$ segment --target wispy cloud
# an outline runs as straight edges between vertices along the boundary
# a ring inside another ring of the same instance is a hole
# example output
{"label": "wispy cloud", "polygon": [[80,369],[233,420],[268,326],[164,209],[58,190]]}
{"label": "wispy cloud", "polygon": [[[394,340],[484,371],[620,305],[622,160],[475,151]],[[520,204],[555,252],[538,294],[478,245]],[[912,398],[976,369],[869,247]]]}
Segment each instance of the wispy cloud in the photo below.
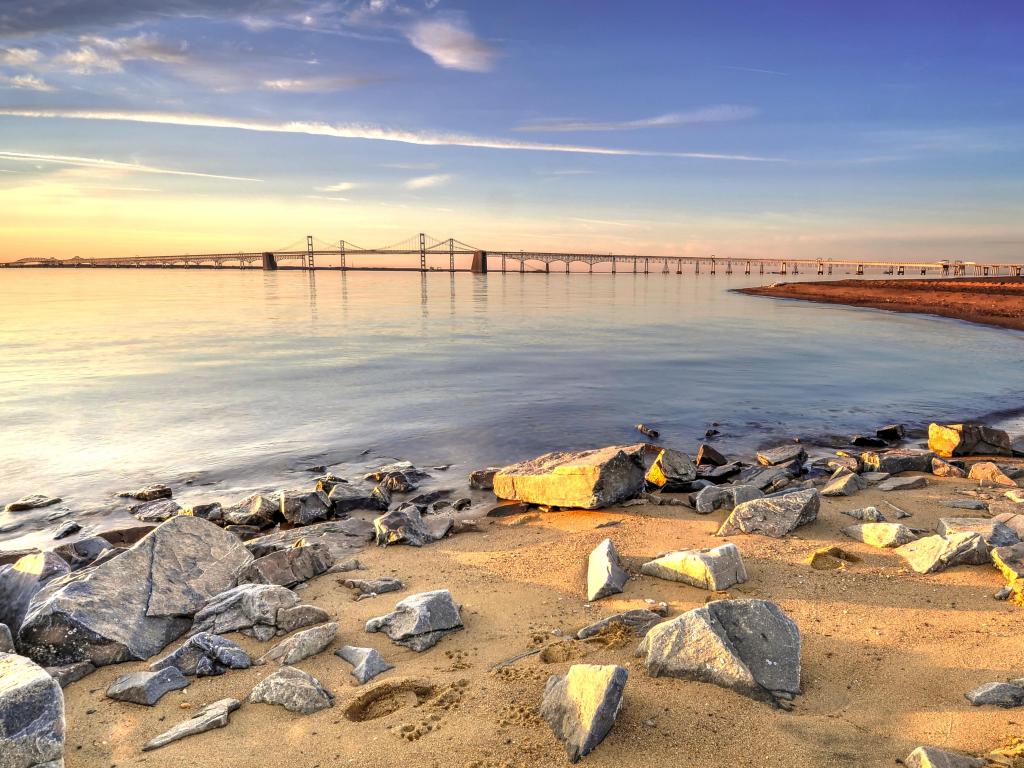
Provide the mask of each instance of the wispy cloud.
{"label": "wispy cloud", "polygon": [[39,50],[31,48],[0,48],[0,64],[13,67],[22,67],[30,65],[34,63],[40,59],[41,55]]}
{"label": "wispy cloud", "polygon": [[386,141],[425,146],[454,146],[489,149],[568,153],[610,156],[665,157],[760,162],[786,162],[781,158],[767,157],[755,155],[673,151],[654,151],[521,141],[461,134],[409,131],[379,126],[347,123],[333,124],[314,122],[274,122],[185,113],[82,110],[70,109],[24,109],[0,108],[0,115],[34,118],[69,119],[131,122],[153,124],[243,130],[269,133],[302,134],[335,138]]}
{"label": "wispy cloud", "polygon": [[372,82],[378,82],[381,78],[373,76],[354,76],[316,76],[267,79],[262,81],[261,88],[269,91],[303,93],[325,93],[349,89],[365,85]]}
{"label": "wispy cloud", "polygon": [[670,113],[654,117],[627,121],[612,121],[600,122],[564,119],[543,119],[530,121],[519,126],[515,130],[523,132],[564,132],[587,131],[617,131],[713,122],[722,122],[748,119],[757,115],[759,111],[753,107],[730,105],[717,105],[684,112]]}
{"label": "wispy cloud", "polygon": [[338,182],[338,183],[326,186],[314,188],[318,191],[335,193],[340,192],[349,191],[355,188],[357,184],[353,182]]}
{"label": "wispy cloud", "polygon": [[740,66],[730,65],[720,65],[719,68],[740,71],[779,76],[788,76],[789,73],[770,69]]}
{"label": "wispy cloud", "polygon": [[342,202],[350,202],[349,198],[340,196],[318,195],[306,195],[305,197],[309,199],[325,200],[329,201]]}
{"label": "wispy cloud", "polygon": [[52,92],[57,89],[35,75],[25,74],[12,76],[0,75],[0,88],[10,88],[22,90],[28,90],[40,92]]}
{"label": "wispy cloud", "polygon": [[184,43],[176,45],[149,34],[140,34],[133,37],[109,38],[98,36],[84,36],[79,39],[80,47],[60,54],[53,59],[53,64],[65,68],[73,74],[88,75],[99,73],[117,73],[123,71],[123,62],[140,60],[167,63],[176,63],[184,60],[187,47]]}
{"label": "wispy cloud", "polygon": [[163,168],[138,163],[117,161],[99,158],[34,153],[0,150],[0,160],[10,160],[15,161],[101,169],[111,171],[193,177],[235,181],[262,182],[260,179]]}
{"label": "wispy cloud", "polygon": [[492,70],[498,55],[497,50],[476,36],[464,21],[458,17],[442,19],[427,19],[416,22],[406,32],[407,39],[414,47],[431,57],[438,65],[444,68],[473,72],[486,72]]}
{"label": "wispy cloud", "polygon": [[442,186],[450,182],[453,177],[449,174],[435,174],[417,177],[407,180],[404,184],[405,188],[412,190],[416,190],[435,187]]}

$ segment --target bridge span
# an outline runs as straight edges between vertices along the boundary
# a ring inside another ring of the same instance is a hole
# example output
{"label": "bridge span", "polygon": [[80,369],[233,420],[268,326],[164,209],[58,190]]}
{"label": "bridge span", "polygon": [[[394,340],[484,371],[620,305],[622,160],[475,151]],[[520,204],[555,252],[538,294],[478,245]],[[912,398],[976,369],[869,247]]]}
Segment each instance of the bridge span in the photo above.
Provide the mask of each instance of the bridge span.
{"label": "bridge span", "polygon": [[[591,274],[595,265],[608,264],[611,272],[697,274],[778,274],[782,275],[852,273],[859,275],[872,271],[890,275],[993,276],[1022,276],[1024,265],[1004,262],[942,261],[844,260],[795,258],[734,258],[730,257],[542,252],[480,249],[451,238],[440,240],[421,233],[404,241],[381,247],[365,248],[340,239],[335,246],[308,234],[304,249],[296,247],[301,241],[279,249],[254,251],[153,256],[66,258],[31,256],[0,264],[0,268],[135,268],[365,270],[401,269],[421,271],[520,272],[550,273],[553,265],[568,274],[572,263],[586,264]],[[418,257],[418,266],[394,267],[373,263],[397,257]],[[456,267],[456,257],[469,258],[470,268]]]}

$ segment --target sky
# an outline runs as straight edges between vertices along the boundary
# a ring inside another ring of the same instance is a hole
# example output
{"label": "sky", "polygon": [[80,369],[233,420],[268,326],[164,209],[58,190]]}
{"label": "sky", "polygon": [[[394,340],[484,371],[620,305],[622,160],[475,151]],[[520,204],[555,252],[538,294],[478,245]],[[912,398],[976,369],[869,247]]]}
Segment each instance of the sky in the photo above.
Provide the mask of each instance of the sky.
{"label": "sky", "polygon": [[747,257],[1024,260],[1024,4],[1018,0],[759,1],[685,0],[626,3],[597,0],[479,0],[0,0],[0,259],[273,250],[315,237],[376,247],[421,232],[483,248]]}

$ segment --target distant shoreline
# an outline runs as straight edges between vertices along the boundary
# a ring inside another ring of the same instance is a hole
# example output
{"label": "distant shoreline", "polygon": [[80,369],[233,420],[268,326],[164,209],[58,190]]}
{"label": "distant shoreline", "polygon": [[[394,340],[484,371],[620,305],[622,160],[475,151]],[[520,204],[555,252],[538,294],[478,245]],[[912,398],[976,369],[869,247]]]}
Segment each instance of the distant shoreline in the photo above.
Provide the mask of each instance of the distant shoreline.
{"label": "distant shoreline", "polygon": [[895,312],[929,314],[997,327],[1024,331],[1024,278],[970,278],[914,280],[849,280],[783,283],[757,287],[735,289],[737,293],[879,309]]}

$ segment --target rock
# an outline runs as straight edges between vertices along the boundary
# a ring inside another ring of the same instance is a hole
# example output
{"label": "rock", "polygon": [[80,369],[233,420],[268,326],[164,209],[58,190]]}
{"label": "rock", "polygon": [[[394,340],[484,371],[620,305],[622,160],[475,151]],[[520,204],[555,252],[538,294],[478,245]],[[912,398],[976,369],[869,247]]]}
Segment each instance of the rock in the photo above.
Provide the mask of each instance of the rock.
{"label": "rock", "polygon": [[172,491],[168,486],[161,484],[151,484],[136,490],[120,492],[116,495],[123,498],[130,498],[142,501],[151,501],[159,499],[168,499],[172,497]]}
{"label": "rock", "polygon": [[1012,455],[1010,438],[1005,431],[991,428],[980,424],[962,424],[942,425],[931,423],[928,430],[928,448],[943,457],[979,455]]}
{"label": "rock", "polygon": [[317,544],[306,546],[297,546],[277,551],[256,559],[240,571],[238,577],[238,583],[275,584],[286,587],[290,587],[308,580],[327,571],[335,562],[327,548]]}
{"label": "rock", "polygon": [[696,457],[695,464],[699,466],[705,465],[719,467],[726,465],[729,463],[725,456],[708,444],[702,443],[699,447]]}
{"label": "rock", "polygon": [[280,503],[265,495],[259,494],[254,494],[239,502],[223,509],[223,520],[225,525],[238,526],[250,526],[260,529],[268,528],[274,524],[280,515]]}
{"label": "rock", "polygon": [[889,479],[892,476],[886,472],[862,472],[860,475],[861,479],[870,487]]}
{"label": "rock", "polygon": [[106,696],[111,699],[149,706],[153,706],[166,694],[172,691],[186,688],[190,683],[176,667],[169,667],[156,671],[141,671],[120,676],[107,688]]}
{"label": "rock", "polygon": [[0,524],[0,534],[10,533],[23,527],[24,523],[23,521],[11,521],[4,523]]}
{"label": "rock", "polygon": [[611,540],[606,538],[591,552],[588,563],[587,582],[588,601],[593,601],[614,594],[622,592],[629,575],[621,566],[619,556]]}
{"label": "rock", "polygon": [[489,467],[484,469],[476,470],[470,473],[469,478],[469,486],[471,489],[484,490],[493,490],[494,475],[501,469],[498,467]]}
{"label": "rock", "polygon": [[404,475],[409,479],[413,481],[419,480],[428,477],[426,473],[416,467],[409,461],[398,461],[380,467],[374,471],[369,473],[364,476],[363,480],[372,480],[375,482],[381,482],[388,474],[400,473]]}
{"label": "rock", "polygon": [[328,519],[332,514],[332,504],[327,495],[321,491],[301,491],[292,490],[280,492],[280,513],[289,524],[303,526]]}
{"label": "rock", "polygon": [[838,470],[832,477],[827,485],[822,489],[821,494],[825,496],[849,496],[867,487],[867,483],[857,474],[849,471]]}
{"label": "rock", "polygon": [[60,540],[76,533],[82,530],[82,526],[75,521],[67,521],[60,526],[55,532],[53,536],[53,540]]}
{"label": "rock", "polygon": [[645,480],[652,488],[656,488],[666,492],[676,492],[681,490],[696,479],[696,468],[688,456],[682,452],[670,449],[665,449],[660,451],[645,476]]}
{"label": "rock", "polygon": [[732,510],[736,505],[765,496],[759,489],[752,485],[717,486],[712,485],[703,489],[697,493],[694,499],[694,506],[698,514],[709,514],[720,508]]}
{"label": "rock", "polygon": [[621,708],[624,688],[629,676],[626,669],[616,665],[574,664],[565,675],[551,675],[546,685],[540,713],[565,748],[570,762],[574,763],[597,747],[610,731]]}
{"label": "rock", "polygon": [[820,505],[820,497],[817,490],[810,489],[785,494],[777,497],[757,499],[737,505],[718,531],[716,536],[726,536],[738,533],[750,534],[756,533],[774,537],[783,537],[798,527],[815,521]]}
{"label": "rock", "polygon": [[128,547],[136,543],[156,529],[157,525],[147,524],[142,525],[127,525],[102,531],[97,534],[115,547]]}
{"label": "rock", "polygon": [[344,646],[335,651],[335,655],[343,659],[353,666],[352,675],[360,686],[378,675],[395,667],[385,662],[379,652],[371,648]]}
{"label": "rock", "polygon": [[14,550],[4,550],[0,551],[0,565],[8,565],[16,562],[23,557],[33,555],[40,554],[40,550],[34,547]]}
{"label": "rock", "polygon": [[141,522],[152,523],[161,523],[181,513],[182,509],[178,503],[170,499],[158,499],[137,506],[132,508],[132,515]]}
{"label": "rock", "polygon": [[270,675],[255,686],[249,697],[249,702],[275,704],[295,713],[307,715],[333,706],[334,696],[322,686],[316,678],[293,667],[285,666]]}
{"label": "rock", "polygon": [[1024,513],[1017,513],[1008,512],[997,514],[992,520],[999,522],[1005,525],[1015,532],[1022,541],[1024,541]]}
{"label": "rock", "polygon": [[92,563],[106,551],[113,549],[112,545],[105,539],[100,536],[89,536],[74,542],[66,543],[54,549],[53,553],[68,563],[72,572]]}
{"label": "rock", "polygon": [[404,587],[403,583],[397,579],[387,577],[370,580],[348,579],[341,582],[345,587],[356,590],[361,595],[377,595],[400,590]]}
{"label": "rock", "polygon": [[945,500],[939,501],[940,505],[948,508],[981,511],[987,509],[987,506],[983,501],[972,499],[955,499],[951,500]]}
{"label": "rock", "polygon": [[615,625],[620,625],[633,632],[636,636],[643,637],[654,626],[664,620],[662,614],[646,609],[634,609],[612,615],[579,630],[576,634],[576,638],[582,640],[592,637]]}
{"label": "rock", "polygon": [[641,570],[642,574],[673,581],[677,581],[713,591],[720,591],[747,581],[747,574],[739,551],[735,544],[727,543],[717,547],[701,550],[686,550],[671,552],[656,559],[643,564]]}
{"label": "rock", "polygon": [[992,705],[1007,708],[1012,708],[1024,705],[1024,679],[1007,682],[995,682],[984,684],[964,695],[973,706],[979,706]]}
{"label": "rock", "polygon": [[1024,543],[1014,545],[994,548],[991,552],[992,561],[1011,585],[1024,584]]}
{"label": "rock", "polygon": [[837,546],[816,549],[805,561],[809,565],[816,570],[844,570],[847,563],[854,563],[861,562],[861,558]]}
{"label": "rock", "polygon": [[1016,481],[1010,478],[999,466],[992,462],[980,462],[971,466],[968,475],[969,479],[976,480],[982,483],[987,483],[1004,486],[1017,487]]}
{"label": "rock", "polygon": [[59,503],[63,500],[58,497],[50,497],[39,494],[32,494],[34,495],[25,496],[13,502],[7,504],[4,508],[4,512],[11,512],[26,511],[39,508],[44,508]]}
{"label": "rock", "polygon": [[157,671],[173,668],[188,676],[219,676],[231,669],[246,669],[253,665],[248,653],[238,645],[225,637],[207,632],[201,632],[192,636],[175,651],[150,665],[150,670]]}
{"label": "rock", "polygon": [[452,503],[452,508],[456,511],[461,511],[470,507],[472,503],[472,499],[465,497],[461,497],[456,499]]}
{"label": "rock", "polygon": [[932,459],[931,468],[932,474],[936,476],[960,479],[967,477],[967,473],[964,469],[941,458],[936,457]]}
{"label": "rock", "polygon": [[327,648],[336,637],[339,625],[335,622],[330,622],[298,632],[279,643],[272,648],[260,658],[260,663],[275,661],[283,665],[291,665],[321,652]]}
{"label": "rock", "polygon": [[329,493],[328,499],[333,509],[336,514],[347,513],[358,509],[386,511],[391,501],[391,492],[384,488],[364,483],[345,483],[335,485]]}
{"label": "rock", "polygon": [[266,641],[278,632],[281,612],[299,605],[300,599],[292,590],[277,585],[243,584],[216,595],[195,615],[191,633],[209,632],[217,635],[239,630],[244,635]]}
{"label": "rock", "polygon": [[800,689],[800,635],[796,625],[776,604],[763,600],[722,600],[713,602],[653,627],[639,646],[636,654],[643,657],[650,676],[666,676],[705,681],[731,689],[755,699],[769,701],[798,694]]}
{"label": "rock", "polygon": [[940,535],[948,537],[953,534],[965,532],[972,532],[979,533],[990,547],[996,547],[1011,546],[1020,542],[1020,538],[1017,533],[1006,525],[994,519],[972,518],[941,518],[936,527],[936,532]]}
{"label": "rock", "polygon": [[286,634],[298,629],[327,622],[330,617],[328,613],[322,609],[311,605],[297,605],[290,608],[282,608],[278,610],[276,621],[277,634]]}
{"label": "rock", "polygon": [[916,449],[894,449],[883,452],[865,452],[861,454],[861,461],[866,471],[880,471],[895,475],[906,471],[929,472],[931,467],[931,461],[935,454],[931,451],[927,451]]}
{"label": "rock", "polygon": [[857,447],[872,448],[886,448],[889,442],[876,436],[867,436],[858,434],[850,437],[850,444]]}
{"label": "rock", "polygon": [[905,426],[901,424],[892,424],[880,428],[875,431],[877,437],[888,442],[896,442],[903,439],[906,434]]}
{"label": "rock", "polygon": [[985,760],[969,757],[961,754],[930,747],[917,747],[903,762],[905,768],[983,768],[989,763]]}
{"label": "rock", "polygon": [[1017,504],[1024,504],[1024,490],[1018,489],[1015,489],[1004,492],[1004,497]]}
{"label": "rock", "polygon": [[523,502],[507,501],[499,502],[499,503],[487,512],[485,516],[499,518],[528,513],[532,508],[531,504]]}
{"label": "rock", "polygon": [[788,463],[794,461],[801,463],[805,462],[807,458],[806,452],[802,445],[795,443],[775,447],[758,452],[756,457],[758,462],[762,465],[767,466],[773,466]]}
{"label": "rock", "polygon": [[96,667],[90,662],[85,661],[68,665],[51,667],[45,668],[48,674],[56,680],[62,689],[73,683],[86,677],[96,671]]}
{"label": "rock", "polygon": [[19,632],[33,598],[47,583],[70,572],[70,567],[62,558],[51,552],[39,552],[23,556],[14,563],[0,566],[0,623],[6,624],[15,636]]}
{"label": "rock", "polygon": [[850,510],[842,510],[841,513],[850,517],[870,523],[880,523],[885,522],[885,517],[877,508],[872,506]]}
{"label": "rock", "polygon": [[738,462],[732,462],[722,465],[702,464],[697,466],[697,471],[698,479],[703,479],[715,483],[720,483],[725,482],[734,476],[741,473],[743,469],[743,465]]}
{"label": "rock", "polygon": [[644,445],[616,446],[579,452],[559,452],[546,454],[536,459],[505,467],[495,474],[493,484],[495,495],[502,499],[569,508],[598,509],[634,497],[643,489],[645,472],[642,457]]}
{"label": "rock", "polygon": [[895,548],[903,546],[917,539],[918,535],[905,525],[895,523],[876,522],[850,526],[843,528],[843,533],[853,539],[877,548]]}
{"label": "rock", "polygon": [[6,624],[0,622],[0,654],[5,653],[14,653],[15,649],[13,637],[9,628]]}
{"label": "rock", "polygon": [[164,523],[123,554],[94,567],[56,580],[33,598],[18,638],[21,649],[39,662],[55,666],[89,659],[96,666],[149,658],[186,631],[192,623],[191,618],[210,598],[235,585],[235,574],[253,558],[237,538],[204,520],[180,515]]}
{"label": "rock", "polygon": [[789,481],[795,476],[787,466],[773,466],[769,467],[755,466],[741,471],[740,480],[741,484],[749,485],[764,491],[774,490],[781,484]]}
{"label": "rock", "polygon": [[831,458],[826,461],[826,467],[834,473],[840,470],[847,470],[853,473],[859,473],[862,468],[859,459],[853,456],[843,454]]}
{"label": "rock", "polygon": [[395,643],[419,652],[431,648],[445,636],[463,628],[459,607],[454,601],[449,591],[445,589],[411,595],[397,603],[392,613],[369,620],[364,627],[367,632],[383,632]]}
{"label": "rock", "polygon": [[420,547],[437,539],[424,521],[417,507],[409,505],[404,508],[391,511],[375,519],[374,524],[377,546],[387,546],[391,544],[402,543],[416,547]]}
{"label": "rock", "polygon": [[878,484],[877,489],[884,492],[913,490],[926,487],[928,483],[925,477],[921,476],[914,476],[910,477],[893,477]]}
{"label": "rock", "polygon": [[221,522],[223,519],[223,510],[222,505],[218,502],[204,503],[196,504],[181,510],[180,514],[197,517],[212,522]]}
{"label": "rock", "polygon": [[278,531],[260,536],[249,541],[246,545],[255,558],[260,558],[274,552],[305,545],[319,545],[325,547],[336,560],[343,559],[362,549],[374,536],[373,524],[368,521],[354,518],[343,520],[332,520],[298,528]]}
{"label": "rock", "polygon": [[907,562],[913,570],[919,573],[935,573],[961,564],[980,565],[988,562],[990,549],[981,535],[974,533],[960,533],[947,537],[937,535],[925,537],[900,547],[896,550]]}
{"label": "rock", "polygon": [[240,708],[240,702],[236,699],[226,698],[214,702],[205,706],[196,712],[193,716],[147,742],[142,746],[142,751],[150,751],[187,737],[203,733],[215,729],[225,727],[229,721],[230,713]]}
{"label": "rock", "polygon": [[65,731],[64,698],[60,687],[52,677],[28,658],[14,654],[0,653],[0,764],[5,768],[59,768],[63,767]]}

